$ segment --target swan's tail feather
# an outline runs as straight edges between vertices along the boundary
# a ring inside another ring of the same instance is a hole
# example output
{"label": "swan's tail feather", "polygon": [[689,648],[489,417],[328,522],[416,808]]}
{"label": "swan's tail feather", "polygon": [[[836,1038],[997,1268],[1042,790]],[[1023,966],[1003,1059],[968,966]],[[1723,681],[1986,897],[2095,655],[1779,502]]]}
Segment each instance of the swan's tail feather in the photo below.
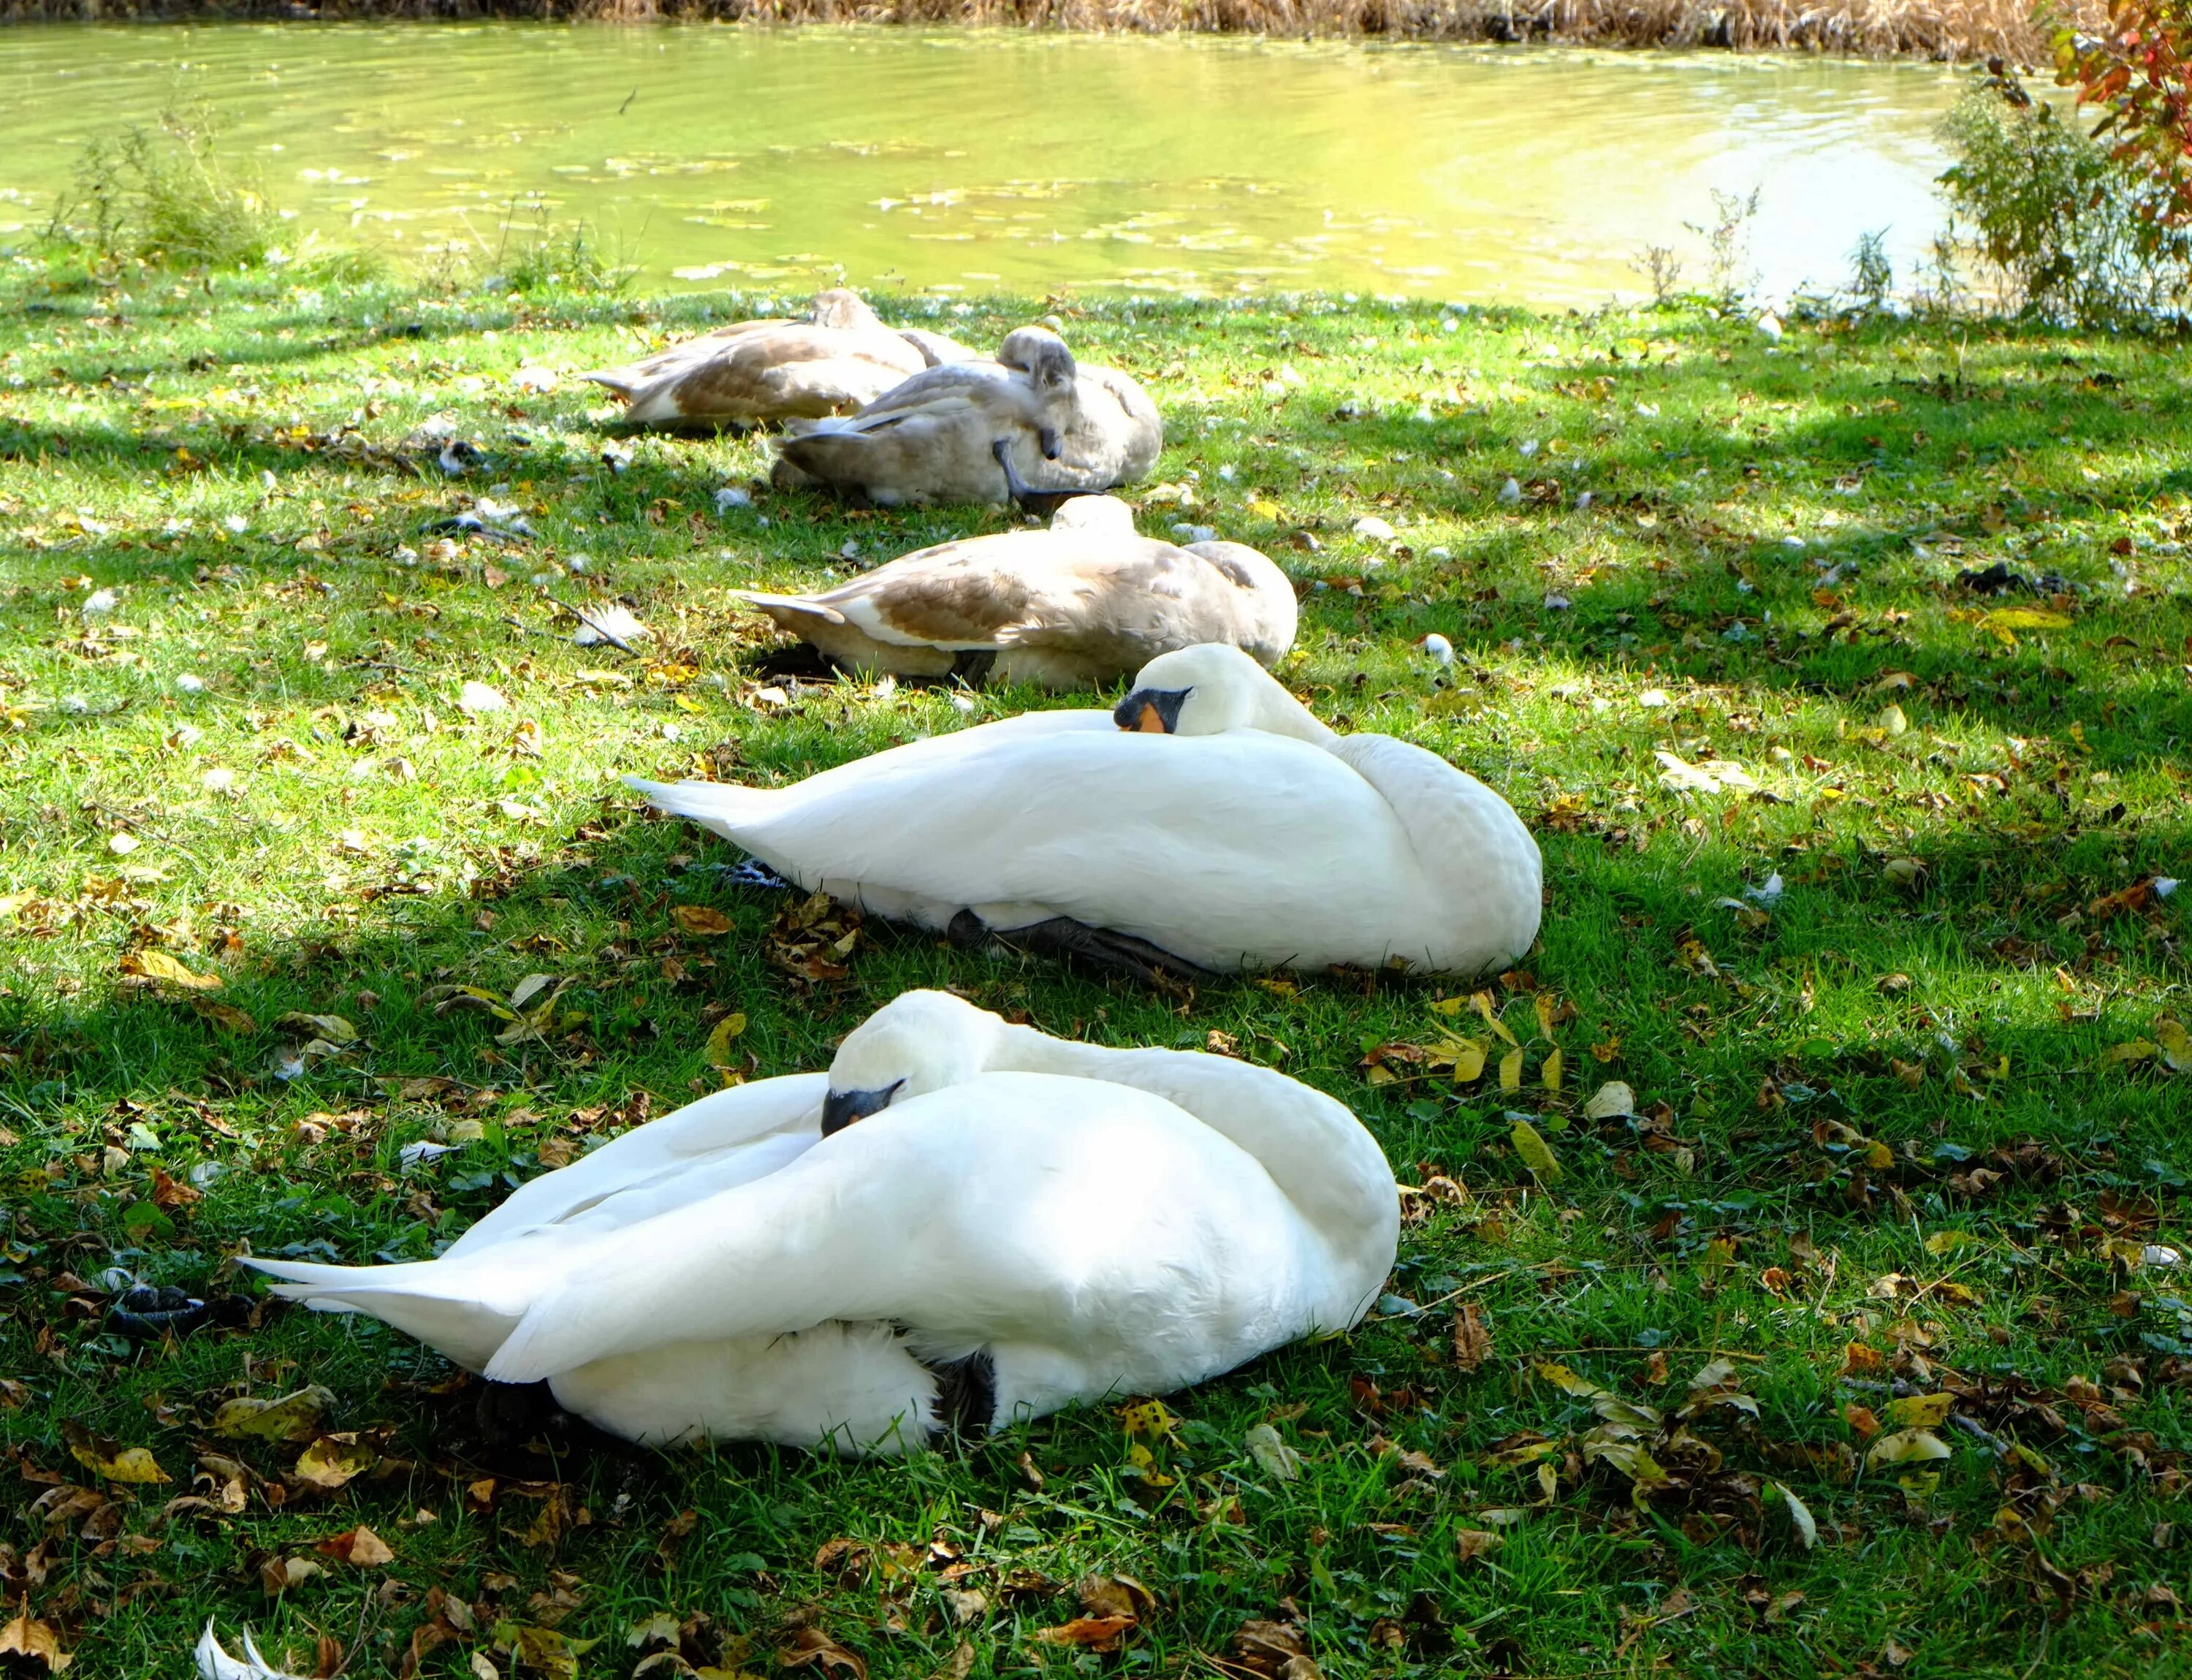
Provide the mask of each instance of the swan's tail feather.
{"label": "swan's tail feather", "polygon": [[522,1317],[530,1296],[513,1289],[510,1300],[483,1300],[477,1280],[453,1276],[431,1262],[374,1267],[350,1267],[246,1259],[243,1263],[281,1279],[272,1292],[320,1311],[367,1314],[429,1346],[471,1370],[482,1370]]}
{"label": "swan's tail feather", "polygon": [[642,794],[658,809],[670,814],[683,817],[734,842],[745,843],[744,828],[762,818],[773,796],[770,791],[722,783],[691,780],[666,785],[627,776],[625,784]]}
{"label": "swan's tail feather", "polygon": [[598,370],[585,373],[579,376],[581,380],[602,386],[617,396],[630,403],[644,380],[643,363],[628,367]]}
{"label": "swan's tail feather", "polygon": [[786,628],[794,628],[786,620],[819,620],[834,626],[846,623],[844,614],[825,604],[800,597],[748,590],[730,590],[729,594],[767,613]]}

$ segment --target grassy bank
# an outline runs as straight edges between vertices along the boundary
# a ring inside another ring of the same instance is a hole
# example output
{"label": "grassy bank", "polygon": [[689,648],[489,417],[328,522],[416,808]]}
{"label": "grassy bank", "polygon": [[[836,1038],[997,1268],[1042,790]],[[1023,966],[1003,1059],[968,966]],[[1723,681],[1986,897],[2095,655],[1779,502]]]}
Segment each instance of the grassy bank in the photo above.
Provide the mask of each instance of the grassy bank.
{"label": "grassy bank", "polygon": [[[1465,1673],[1999,1676],[2184,1673],[2192,1317],[2172,1259],[2186,1249],[2185,905],[2153,880],[2192,874],[2184,748],[2192,712],[2188,387],[2181,357],[2141,340],[1881,321],[1758,332],[1700,309],[1556,318],[1359,305],[995,304],[945,323],[973,342],[1056,306],[1076,348],[1145,378],[1171,421],[1145,523],[1202,523],[1273,552],[1306,591],[1288,682],[1335,723],[1403,734],[1483,775],[1541,835],[1551,894],[1542,943],[1486,1000],[1524,1051],[1518,1089],[1498,1088],[1504,1044],[1453,988],[1317,974],[1204,986],[1186,1003],[871,925],[832,972],[779,897],[734,884],[727,848],[636,812],[616,774],[779,778],[1044,701],[798,677],[728,587],[806,585],[1001,516],[856,513],[768,491],[717,509],[764,466],[756,443],[617,443],[574,372],[701,324],[709,300],[482,295],[128,274],[94,285],[21,266],[0,310],[0,1594],[95,1675],[179,1676],[208,1614],[311,1672],[614,1675],[807,1667],[829,1677],[1107,1673],[1278,1677],[1288,1653],[1244,1624],[1289,1623],[1330,1677]],[[1391,1300],[1352,1338],[1290,1351],[1170,1402],[1175,1426],[1138,1439],[1097,1409],[906,1464],[851,1466],[750,1450],[618,1460],[482,1443],[450,1369],[374,1325],[280,1311],[134,1346],[105,1317],[107,1267],[205,1293],[239,1290],[233,1252],[424,1257],[525,1177],[720,1081],[823,1066],[835,1037],[904,986],[946,984],[1059,1033],[1230,1049],[1342,1095],[1374,1127],[1414,1196]],[[630,599],[658,636],[637,657],[574,646],[550,601]],[[318,1386],[331,1397],[287,1440],[235,1437],[220,1408]],[[484,494],[533,531],[505,543],[430,529]],[[550,1014],[520,1031],[449,988],[503,997],[551,975]],[[1069,1642],[1085,1602],[1134,1613],[1116,1654]],[[1564,1171],[1542,1185],[1514,1152],[1512,1115],[1531,1115]],[[1495,1051],[1481,1077],[1454,1082],[1452,1034]],[[446,430],[486,457],[461,480],[435,464]],[[2034,589],[1993,595],[1957,581],[1999,566]],[[508,711],[461,710],[466,682],[493,685]]]}
{"label": "grassy bank", "polygon": [[[2024,64],[2046,61],[2048,30],[2035,24],[2029,0],[1830,0],[1817,6],[1789,0],[3,0],[0,20],[137,20],[242,19],[501,18],[638,22],[665,19],[779,24],[924,24],[1132,32],[1179,31],[1477,42],[1557,41],[1613,45],[1792,51],[1974,61],[1998,55]],[[2074,0],[2057,9],[2084,24],[2106,18],[2098,0]]]}

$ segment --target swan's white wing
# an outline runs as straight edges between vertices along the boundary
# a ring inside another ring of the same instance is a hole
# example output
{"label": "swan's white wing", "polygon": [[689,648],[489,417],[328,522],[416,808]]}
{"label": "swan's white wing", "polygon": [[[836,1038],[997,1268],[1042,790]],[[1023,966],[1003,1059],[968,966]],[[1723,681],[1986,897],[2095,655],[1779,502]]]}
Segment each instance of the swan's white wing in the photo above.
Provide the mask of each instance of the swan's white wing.
{"label": "swan's white wing", "polygon": [[1030,1339],[1059,1346],[1101,1338],[1161,1347],[1179,1338],[1257,1336],[1300,1319],[1317,1246],[1253,1157],[1171,1105],[1129,1088],[1044,1075],[998,1073],[913,1100],[848,1129],[776,1174],[623,1235],[535,1302],[486,1369],[494,1380],[527,1381],[667,1343],[786,1333],[833,1321],[895,1322],[962,1346]]}
{"label": "swan's white wing", "polygon": [[690,784],[649,794],[665,809],[694,816],[803,884],[888,889],[939,906],[1028,906],[1023,922],[1053,914],[1138,935],[1207,966],[1381,960],[1388,951],[1420,962],[1437,912],[1394,811],[1367,782],[1329,752],[1297,740],[1247,729],[1202,738],[1120,733],[1103,712],[1048,715],[1092,719],[1091,726],[1008,734],[1002,724],[898,747],[776,791]]}
{"label": "swan's white wing", "polygon": [[536,1227],[593,1214],[597,1227],[622,1199],[633,1217],[650,1217],[675,1205],[677,1195],[704,1196],[770,1170],[819,1139],[820,1110],[829,1077],[817,1072],[773,1078],[719,1091],[627,1132],[586,1156],[528,1181],[464,1234],[447,1254],[465,1254]]}

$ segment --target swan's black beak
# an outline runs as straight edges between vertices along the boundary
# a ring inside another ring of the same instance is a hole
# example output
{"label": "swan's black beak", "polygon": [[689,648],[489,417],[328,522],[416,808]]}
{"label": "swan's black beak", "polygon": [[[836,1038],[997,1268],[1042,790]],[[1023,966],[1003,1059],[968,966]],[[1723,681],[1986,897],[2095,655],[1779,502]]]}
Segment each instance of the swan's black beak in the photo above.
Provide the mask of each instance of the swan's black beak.
{"label": "swan's black beak", "polygon": [[[1064,502],[1076,496],[1107,494],[1109,488],[1077,488],[1043,490],[1030,486],[1020,477],[1012,459],[1008,440],[1000,438],[993,443],[991,453],[1002,468],[1008,495],[1024,510],[1045,517],[1055,512]],[[1046,430],[1041,433],[1038,440],[1046,456],[1055,460],[1058,455],[1058,433]]]}
{"label": "swan's black beak", "polygon": [[1044,427],[1038,430],[1038,439],[1041,451],[1046,460],[1055,460],[1059,458],[1061,445],[1060,433],[1054,428]]}
{"label": "swan's black beak", "polygon": [[829,1137],[861,1119],[875,1114],[888,1106],[905,1082],[902,1078],[882,1089],[864,1090],[830,1091],[825,1094],[820,1131],[823,1137]]}
{"label": "swan's black beak", "polygon": [[1114,709],[1114,722],[1122,731],[1148,733],[1175,733],[1181,708],[1192,691],[1192,688],[1177,690],[1138,689],[1128,694]]}

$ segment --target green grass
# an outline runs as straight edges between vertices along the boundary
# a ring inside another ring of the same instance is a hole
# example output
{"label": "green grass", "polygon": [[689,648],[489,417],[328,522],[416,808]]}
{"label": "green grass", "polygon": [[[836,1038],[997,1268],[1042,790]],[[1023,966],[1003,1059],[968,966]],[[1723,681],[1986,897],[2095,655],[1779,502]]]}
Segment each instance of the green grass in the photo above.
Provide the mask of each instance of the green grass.
{"label": "green grass", "polygon": [[[179,1676],[208,1614],[299,1664],[394,1675],[416,1630],[469,1620],[418,1671],[464,1676],[500,1621],[595,1640],[579,1673],[629,1674],[635,1622],[700,1616],[685,1655],[760,1675],[808,1626],[888,1676],[1255,1673],[1230,1654],[1244,1620],[1297,1618],[1327,1675],[2183,1674],[2192,1311],[2148,1246],[2183,1243],[2189,1075],[2115,1051],[2188,1015],[2182,895],[2111,898],[2150,877],[2192,876],[2187,372],[2161,343],[1964,323],[1793,323],[1778,346],[1703,309],[1556,317],[1325,300],[1065,304],[1070,340],[1148,381],[1170,426],[1147,526],[1186,518],[1269,549],[1310,591],[1287,681],[1339,727],[1391,731],[1446,754],[1504,792],[1541,836],[1550,894],[1541,946],[1489,991],[1527,1054],[1517,1091],[1370,1052],[1485,1027],[1453,986],[1320,975],[1202,986],[1187,1003],[871,925],[839,983],[809,984],[768,959],[781,899],[727,883],[723,845],[636,812],[617,774],[779,779],[1047,700],[771,677],[772,637],[726,591],[803,585],[1003,517],[969,509],[865,514],[769,492],[718,515],[711,493],[763,471],[758,443],[637,441],[612,472],[593,391],[514,386],[522,363],[577,371],[702,323],[706,300],[459,294],[123,271],[97,285],[25,260],[0,294],[0,1310],[3,1596],[58,1630],[83,1674]],[[547,1160],[711,1087],[711,1026],[736,1009],[753,1077],[821,1066],[850,1025],[918,984],[1111,1043],[1233,1044],[1352,1103],[1409,1183],[1458,1186],[1411,1207],[1389,1309],[1347,1339],[1288,1351],[1170,1401],[1180,1426],[1145,1480],[1116,1414],[1091,1409],[905,1464],[845,1465],[744,1448],[618,1463],[553,1448],[485,1457],[447,1366],[374,1323],[288,1313],[134,1351],[100,1319],[103,1269],[222,1291],[238,1249],[424,1257]],[[299,1447],[218,1437],[218,1404],[324,1383],[378,1466],[332,1494],[293,1479]],[[1133,1575],[1156,1600],[1116,1655],[1042,1643],[1090,1572]],[[1641,1437],[1674,1483],[1638,1493],[1550,1361],[1669,1415]],[[1860,1406],[1884,1420],[1904,1393],[1954,1392],[1945,1461],[1869,1465]],[[512,1045],[442,987],[510,988],[534,972],[569,980],[546,1037]],[[627,595],[659,636],[640,659],[570,647],[548,591],[579,603]],[[421,526],[501,484],[538,539],[435,550]],[[265,1595],[260,1570],[362,1523],[396,1554]],[[104,1484],[62,1439],[65,1420],[152,1452],[170,1484]],[[2001,560],[2074,585],[2064,600],[1973,597],[1955,574]],[[406,435],[442,413],[490,460],[454,483]],[[1752,1402],[1675,1422],[1691,1374],[1721,1356]],[[1743,765],[1756,789],[1681,793],[1656,753]],[[940,323],[975,344],[1047,307],[998,300]],[[1513,1113],[1533,1116],[1566,1171],[1540,1187],[1510,1141]],[[300,1060],[294,1011],[345,1016],[357,1040]],[[1477,1306],[1494,1342],[1478,1369],[1455,1355],[1456,1306]],[[1243,1444],[1266,1421],[1304,1460],[1280,1482]],[[138,972],[149,952],[222,983],[194,997]],[[1584,1100],[1618,1078],[1647,1117],[1590,1120]],[[204,1454],[244,1466],[243,1509],[220,1508],[225,1471],[191,1483]],[[1786,891],[1764,919],[1723,905],[1778,872]],[[428,1168],[402,1169],[403,1144],[477,1138]],[[671,911],[716,906],[732,933],[688,937]],[[511,710],[472,718],[455,702],[476,678]],[[871,1547],[866,1568],[815,1560],[838,1537]],[[1436,631],[1459,651],[1443,671],[1413,645]],[[1351,534],[1372,513],[1399,528],[1390,549]],[[1778,1483],[1817,1519],[1803,1550]]]}

